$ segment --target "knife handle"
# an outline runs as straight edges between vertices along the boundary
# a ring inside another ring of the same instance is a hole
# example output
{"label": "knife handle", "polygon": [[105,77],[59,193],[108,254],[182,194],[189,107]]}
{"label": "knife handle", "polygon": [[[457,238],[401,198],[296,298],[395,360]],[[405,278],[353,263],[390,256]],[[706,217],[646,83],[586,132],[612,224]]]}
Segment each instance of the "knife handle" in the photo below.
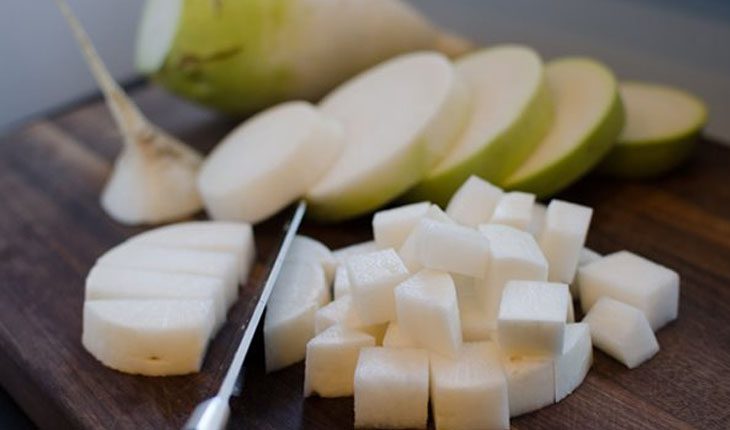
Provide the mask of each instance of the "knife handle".
{"label": "knife handle", "polygon": [[193,412],[189,419],[183,427],[183,430],[224,430],[229,419],[230,411],[228,400],[221,397],[217,396],[209,399],[198,405]]}

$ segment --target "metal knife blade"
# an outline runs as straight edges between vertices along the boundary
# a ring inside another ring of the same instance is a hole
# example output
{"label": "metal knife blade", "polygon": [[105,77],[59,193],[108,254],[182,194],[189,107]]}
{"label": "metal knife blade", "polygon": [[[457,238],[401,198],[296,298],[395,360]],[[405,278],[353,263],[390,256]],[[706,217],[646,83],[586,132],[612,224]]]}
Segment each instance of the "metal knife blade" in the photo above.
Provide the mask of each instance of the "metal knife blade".
{"label": "metal knife blade", "polygon": [[183,430],[223,430],[230,416],[229,399],[232,394],[254,335],[274,286],[281,270],[288,251],[306,212],[306,202],[300,201],[297,205],[292,217],[284,227],[285,234],[276,257],[264,284],[253,312],[242,337],[233,359],[216,396],[206,400],[197,406],[184,426]]}

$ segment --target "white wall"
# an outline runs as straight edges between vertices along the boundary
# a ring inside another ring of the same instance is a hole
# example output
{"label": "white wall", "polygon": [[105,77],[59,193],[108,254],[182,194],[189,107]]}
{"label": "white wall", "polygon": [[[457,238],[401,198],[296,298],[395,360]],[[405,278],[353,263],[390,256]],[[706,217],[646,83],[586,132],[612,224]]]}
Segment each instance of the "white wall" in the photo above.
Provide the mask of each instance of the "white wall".
{"label": "white wall", "polygon": [[[711,106],[711,134],[730,142],[730,1],[724,0],[471,0],[410,0],[441,24],[486,44],[502,42],[522,42],[537,47],[546,58],[569,54],[592,55],[606,62],[623,78],[652,80],[683,86],[701,95]],[[0,130],[18,121],[93,92],[95,87],[63,21],[50,0],[1,0],[0,12]],[[124,80],[134,76],[132,61],[135,28],[142,0],[69,0],[117,77]]]}
{"label": "white wall", "polygon": [[[67,26],[52,0],[0,0],[0,131],[14,126],[30,117],[94,93],[96,86],[83,61]],[[135,76],[133,65],[134,32],[143,0],[67,0],[92,38],[103,58],[118,79],[127,80]]]}

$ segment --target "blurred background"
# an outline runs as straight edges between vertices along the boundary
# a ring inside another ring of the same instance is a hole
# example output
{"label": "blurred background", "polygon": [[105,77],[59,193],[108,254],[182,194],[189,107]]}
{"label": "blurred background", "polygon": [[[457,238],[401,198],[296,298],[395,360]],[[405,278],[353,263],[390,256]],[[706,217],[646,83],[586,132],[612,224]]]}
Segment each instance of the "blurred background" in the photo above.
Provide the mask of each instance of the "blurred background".
{"label": "blurred background", "polygon": [[[711,118],[707,134],[730,142],[730,28],[730,0],[554,0],[547,2],[538,0],[409,0],[437,23],[483,44],[503,42],[521,42],[535,47],[547,58],[569,54],[592,55],[606,62],[622,79],[643,79],[686,87],[699,95],[710,105]],[[96,87],[65,24],[51,1],[3,0],[0,4],[0,78],[0,133],[9,130],[31,117],[54,110],[96,94]],[[93,39],[104,59],[122,84],[138,81],[132,62],[136,28],[143,0],[69,0]]]}

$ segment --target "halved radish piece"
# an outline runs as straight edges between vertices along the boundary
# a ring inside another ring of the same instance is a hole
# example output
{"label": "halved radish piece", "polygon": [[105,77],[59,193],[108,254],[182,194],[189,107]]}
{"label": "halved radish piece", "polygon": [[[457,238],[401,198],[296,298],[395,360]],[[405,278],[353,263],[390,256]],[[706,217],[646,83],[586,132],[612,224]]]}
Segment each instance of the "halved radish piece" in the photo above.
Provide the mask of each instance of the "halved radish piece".
{"label": "halved radish piece", "polygon": [[609,69],[597,62],[586,58],[566,58],[549,62],[546,67],[547,81],[554,101],[555,117],[553,125],[537,148],[518,169],[503,181],[502,185],[506,188],[531,192],[542,198],[560,191],[591,170],[610,150],[623,127],[624,113],[615,78]]}
{"label": "halved radish piece", "polygon": [[213,219],[236,220],[256,223],[274,214],[301,196],[318,181],[340,154],[343,144],[343,131],[341,125],[306,102],[288,102],[258,114],[235,129],[217,146],[204,162],[200,172],[198,183],[206,209]]}
{"label": "halved radish piece", "polygon": [[659,175],[675,167],[683,161],[692,153],[699,133],[707,121],[707,110],[703,102],[693,95],[682,90],[662,85],[634,82],[623,82],[619,87],[626,111],[626,122],[617,143],[600,167],[601,171],[615,176],[640,178]]}
{"label": "halved radish piece", "polygon": [[219,328],[225,320],[228,307],[233,304],[226,295],[226,286],[222,278],[209,276],[178,273],[159,272],[135,269],[95,266],[86,278],[85,297],[86,301],[121,299],[127,300],[174,299],[191,299],[212,300],[215,317],[215,329]]}
{"label": "halved radish piece", "polygon": [[547,87],[542,61],[537,53],[528,47],[517,45],[502,45],[473,53],[459,59],[456,63],[456,69],[459,75],[471,89],[473,110],[467,126],[450,152],[410,194],[416,197],[444,204],[461,184],[472,174],[494,182],[499,182],[514,171],[526,158],[547,132],[552,122],[553,112],[550,94]]}
{"label": "halved radish piece", "polygon": [[198,371],[202,363],[205,351],[214,326],[215,314],[212,300],[109,300],[87,301],[84,306],[82,343],[91,354],[105,365],[122,372],[152,376],[179,375]]}
{"label": "halved radish piece", "polygon": [[223,279],[226,287],[226,300],[232,303],[238,298],[238,280],[237,259],[234,254],[221,252],[196,250],[157,246],[149,246],[123,243],[108,251],[97,260],[97,265],[103,267],[110,267],[178,273],[213,276]]}
{"label": "halved radish piece", "polygon": [[296,235],[290,246],[286,256],[286,261],[311,263],[321,265],[325,273],[327,285],[331,285],[334,278],[338,263],[329,248],[320,242],[307,236],[300,235]]}
{"label": "halved radish piece", "polygon": [[447,152],[464,123],[469,110],[468,94],[448,59],[439,53],[423,52],[404,55],[388,61],[354,78],[337,89],[322,101],[320,109],[345,124],[347,144],[341,157],[320,181],[310,189],[307,197],[311,204],[311,213],[320,218],[328,220],[340,220],[365,213],[393,199],[421,180],[432,166]]}
{"label": "halved radish piece", "polygon": [[309,263],[288,261],[283,267],[268,302],[266,315],[263,329],[264,333],[266,368],[267,372],[271,372],[295,363],[305,358],[307,342],[315,336],[315,315],[317,310],[329,301],[330,297],[329,290],[325,280],[325,275],[321,265]]}
{"label": "halved radish piece", "polygon": [[239,277],[242,284],[246,283],[250,270],[255,258],[256,251],[252,228],[250,224],[242,223],[205,221],[193,221],[169,225],[144,232],[131,238],[126,242],[135,244],[164,246],[233,253],[237,256]]}

